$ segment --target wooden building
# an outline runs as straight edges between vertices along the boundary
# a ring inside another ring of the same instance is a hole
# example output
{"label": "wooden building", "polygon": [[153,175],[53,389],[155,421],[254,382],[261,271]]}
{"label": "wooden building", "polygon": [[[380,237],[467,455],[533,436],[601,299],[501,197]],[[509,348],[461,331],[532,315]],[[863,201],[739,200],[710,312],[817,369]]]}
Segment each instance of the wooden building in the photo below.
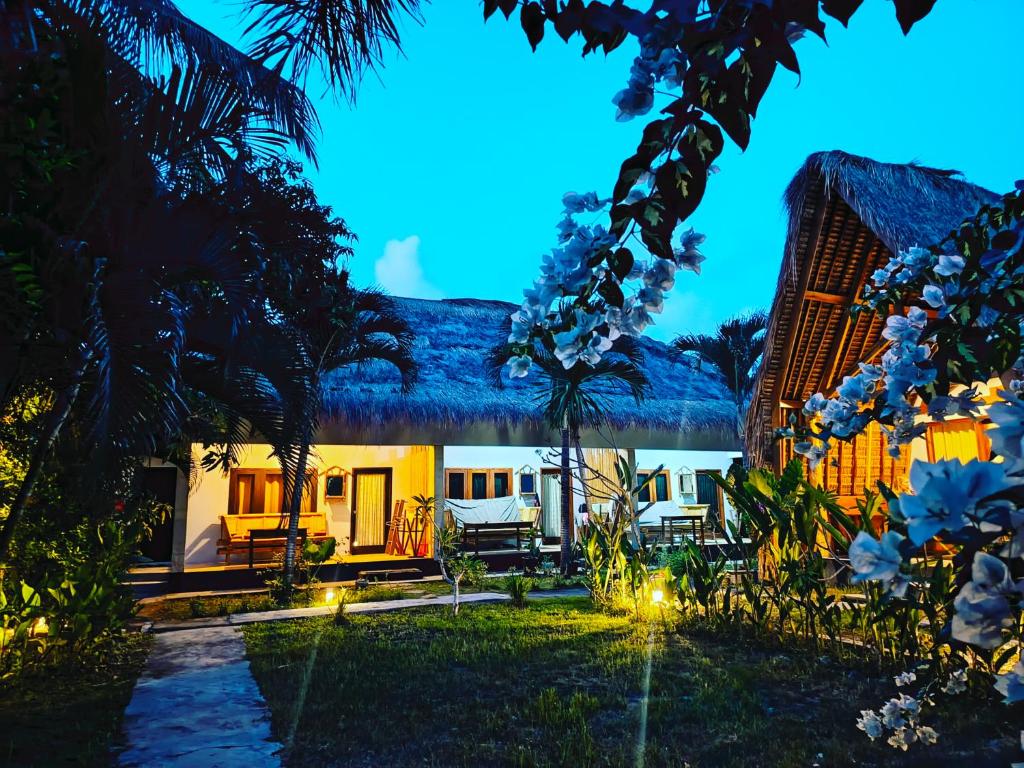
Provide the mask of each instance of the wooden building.
{"label": "wooden building", "polygon": [[[792,440],[775,440],[775,430],[788,424],[794,413],[801,420],[803,403],[814,393],[832,395],[843,377],[857,372],[857,363],[877,360],[885,349],[884,320],[872,312],[852,313],[874,271],[888,262],[894,253],[916,245],[927,246],[943,241],[962,221],[973,216],[983,204],[995,202],[999,196],[962,179],[956,172],[905,164],[883,163],[838,151],[812,154],[790,183],[784,197],[789,216],[787,239],[767,332],[767,341],[745,424],[749,464],[780,469],[793,457]],[[856,498],[879,480],[904,491],[911,460],[987,455],[987,438],[971,419],[930,423],[926,437],[907,447],[897,460],[887,455],[885,439],[877,425],[850,442],[838,441],[828,460],[821,463],[814,478],[852,510]]]}

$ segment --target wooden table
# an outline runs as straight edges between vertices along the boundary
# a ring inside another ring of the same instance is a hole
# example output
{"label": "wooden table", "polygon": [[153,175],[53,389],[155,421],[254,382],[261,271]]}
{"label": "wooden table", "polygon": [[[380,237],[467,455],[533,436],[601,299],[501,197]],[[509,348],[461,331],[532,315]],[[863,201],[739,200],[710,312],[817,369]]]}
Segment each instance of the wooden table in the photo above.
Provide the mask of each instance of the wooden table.
{"label": "wooden table", "polygon": [[[704,519],[706,512],[681,512],[677,514],[661,515],[661,540],[671,546],[675,545],[675,536],[677,525],[679,529],[680,539],[687,534],[687,527],[691,537],[695,543],[704,544]],[[666,538],[666,527],[668,534]]]}

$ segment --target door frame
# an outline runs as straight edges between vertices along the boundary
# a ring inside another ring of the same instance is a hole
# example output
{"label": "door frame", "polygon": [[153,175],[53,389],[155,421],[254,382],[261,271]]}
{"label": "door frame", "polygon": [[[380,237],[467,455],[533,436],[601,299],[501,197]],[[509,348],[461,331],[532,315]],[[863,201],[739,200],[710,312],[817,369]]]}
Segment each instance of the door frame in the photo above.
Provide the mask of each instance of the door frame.
{"label": "door frame", "polygon": [[[725,499],[722,487],[716,484],[715,489],[717,494],[719,514],[719,523],[723,531],[726,531]],[[698,475],[703,474],[707,475],[716,474],[720,477],[725,477],[722,469],[694,469],[694,481],[695,497],[697,493],[696,479]]]}
{"label": "door frame", "polygon": [[[541,514],[543,514],[543,479],[545,475],[550,476],[555,476],[560,483],[561,477],[561,468],[542,467],[540,471],[540,488],[539,499],[541,503]],[[570,519],[570,537],[575,539],[575,511],[573,507],[574,497],[573,488],[574,482],[574,478],[570,472],[569,502],[571,514]],[[553,537],[543,537],[544,544],[555,544],[561,542],[561,535]],[[559,529],[561,524],[560,519],[560,507],[558,511]]]}
{"label": "door frame", "polygon": [[[388,467],[368,467],[352,469],[352,500],[350,508],[350,554],[372,554],[385,552],[389,525],[391,520],[393,468]],[[385,479],[385,496],[384,527],[381,545],[356,546],[354,543],[356,539],[356,533],[359,480],[361,475],[383,475]]]}

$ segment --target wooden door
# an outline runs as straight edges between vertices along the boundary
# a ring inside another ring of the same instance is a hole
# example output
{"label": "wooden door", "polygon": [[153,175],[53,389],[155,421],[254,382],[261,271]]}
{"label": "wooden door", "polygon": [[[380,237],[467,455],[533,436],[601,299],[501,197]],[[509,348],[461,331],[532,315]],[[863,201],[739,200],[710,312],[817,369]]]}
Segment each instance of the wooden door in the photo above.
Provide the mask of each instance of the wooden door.
{"label": "wooden door", "polygon": [[353,486],[351,517],[351,550],[352,554],[383,553],[385,549],[388,525],[391,515],[392,481],[392,470],[388,468],[374,468],[370,469],[355,469],[352,474]]}
{"label": "wooden door", "polygon": [[725,531],[724,502],[722,490],[711,476],[713,474],[721,475],[720,470],[696,470],[697,503],[710,505],[706,521],[706,525],[716,532]]}

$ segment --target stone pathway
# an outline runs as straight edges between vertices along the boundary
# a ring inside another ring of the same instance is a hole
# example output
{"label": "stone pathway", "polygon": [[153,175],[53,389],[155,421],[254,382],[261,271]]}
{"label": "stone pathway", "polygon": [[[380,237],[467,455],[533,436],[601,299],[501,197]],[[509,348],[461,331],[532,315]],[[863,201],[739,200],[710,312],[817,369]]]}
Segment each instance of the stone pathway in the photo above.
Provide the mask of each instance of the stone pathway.
{"label": "stone pathway", "polygon": [[124,749],[119,756],[119,765],[124,767],[191,766],[198,768],[228,768],[234,766],[265,768],[282,765],[277,753],[282,746],[271,737],[269,712],[251,674],[241,633],[237,627],[211,627],[158,635],[142,675],[137,682],[123,722]]}
{"label": "stone pathway", "polygon": [[[322,606],[155,623],[151,628],[157,635],[146,666],[135,687],[122,724],[124,749],[119,756],[119,765],[125,768],[168,766],[186,768],[262,768],[279,767],[281,744],[273,739],[270,729],[270,714],[251,673],[239,625],[329,615],[335,608]],[[372,613],[429,606],[450,606],[451,596],[430,597],[350,604],[346,611],[351,614]],[[509,601],[508,594],[486,592],[462,595],[460,604]],[[584,595],[587,591],[574,589],[531,593],[531,598]]]}

